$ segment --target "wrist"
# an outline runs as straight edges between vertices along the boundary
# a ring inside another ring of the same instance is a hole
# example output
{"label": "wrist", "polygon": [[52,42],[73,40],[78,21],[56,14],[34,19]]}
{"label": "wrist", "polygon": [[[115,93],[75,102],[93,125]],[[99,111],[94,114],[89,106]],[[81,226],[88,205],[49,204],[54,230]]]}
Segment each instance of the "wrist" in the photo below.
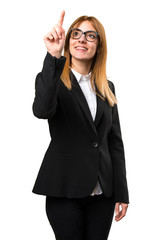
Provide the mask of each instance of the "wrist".
{"label": "wrist", "polygon": [[52,56],[58,58],[58,59],[61,58],[61,52],[54,52],[48,51]]}

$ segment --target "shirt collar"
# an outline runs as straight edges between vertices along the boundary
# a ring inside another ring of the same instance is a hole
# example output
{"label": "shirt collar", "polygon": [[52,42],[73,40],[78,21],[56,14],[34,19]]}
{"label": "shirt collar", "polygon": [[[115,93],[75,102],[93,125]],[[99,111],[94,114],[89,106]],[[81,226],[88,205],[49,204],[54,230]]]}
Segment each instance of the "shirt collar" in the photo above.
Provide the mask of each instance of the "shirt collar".
{"label": "shirt collar", "polygon": [[82,75],[73,69],[71,68],[72,71],[76,78],[79,84],[80,80],[85,81],[92,79],[91,78],[91,71],[90,73],[86,75]]}

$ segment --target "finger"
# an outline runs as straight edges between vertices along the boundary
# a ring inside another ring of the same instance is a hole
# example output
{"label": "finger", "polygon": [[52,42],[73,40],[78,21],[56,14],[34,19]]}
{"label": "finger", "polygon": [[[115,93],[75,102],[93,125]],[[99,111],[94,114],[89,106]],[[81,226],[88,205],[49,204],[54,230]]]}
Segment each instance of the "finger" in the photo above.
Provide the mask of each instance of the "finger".
{"label": "finger", "polygon": [[116,215],[115,219],[116,221],[120,221],[124,216],[122,215],[122,211],[119,211],[121,212],[117,215]]}
{"label": "finger", "polygon": [[66,41],[65,40],[65,32],[66,31],[62,32],[62,40]]}
{"label": "finger", "polygon": [[65,13],[64,9],[61,13],[58,23],[59,26],[62,26],[63,24]]}
{"label": "finger", "polygon": [[54,40],[56,42],[60,41],[59,40],[58,36],[57,36],[56,32],[54,32],[53,30],[47,34],[44,38],[44,41],[50,40]]}
{"label": "finger", "polygon": [[128,205],[126,204],[121,204],[122,208],[122,210],[117,214],[119,215],[116,215],[115,219],[116,221],[120,221],[123,217],[125,217],[127,210]]}
{"label": "finger", "polygon": [[126,214],[127,209],[125,207],[122,211],[122,216],[123,218]]}
{"label": "finger", "polygon": [[121,212],[118,212],[120,213],[115,216],[115,220],[118,221],[121,219]]}
{"label": "finger", "polygon": [[64,28],[59,27],[59,25],[55,25],[55,30],[59,39],[62,39],[62,35],[66,34],[65,33],[63,29]]}
{"label": "finger", "polygon": [[52,34],[55,41],[58,42],[59,42],[59,37],[57,32],[56,29],[52,29],[51,34]]}
{"label": "finger", "polygon": [[47,39],[52,40],[53,39],[53,35],[50,33],[46,34],[44,37],[44,41],[49,40]]}

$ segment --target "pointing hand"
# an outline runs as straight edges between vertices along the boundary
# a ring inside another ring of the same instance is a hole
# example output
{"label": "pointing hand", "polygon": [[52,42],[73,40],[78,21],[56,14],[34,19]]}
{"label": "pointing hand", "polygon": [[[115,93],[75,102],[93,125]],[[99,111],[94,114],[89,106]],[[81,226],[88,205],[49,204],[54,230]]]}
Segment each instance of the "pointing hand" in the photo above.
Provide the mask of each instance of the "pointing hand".
{"label": "pointing hand", "polygon": [[65,32],[63,28],[62,27],[64,19],[65,13],[64,9],[61,13],[58,23],[59,24],[54,25],[54,26],[51,31],[44,36],[44,41],[48,52],[53,56],[60,58],[62,53],[65,42]]}

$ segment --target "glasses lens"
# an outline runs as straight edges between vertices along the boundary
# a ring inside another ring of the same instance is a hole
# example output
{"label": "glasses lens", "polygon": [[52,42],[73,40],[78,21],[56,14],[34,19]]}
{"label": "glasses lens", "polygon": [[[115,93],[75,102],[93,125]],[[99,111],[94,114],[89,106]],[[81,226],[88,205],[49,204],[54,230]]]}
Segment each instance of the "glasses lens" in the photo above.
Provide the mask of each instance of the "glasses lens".
{"label": "glasses lens", "polygon": [[96,32],[88,31],[86,34],[86,39],[89,41],[96,41],[94,40],[98,37],[97,36]]}
{"label": "glasses lens", "polygon": [[71,34],[71,38],[77,39],[80,38],[81,34],[82,34],[81,30],[76,29],[72,29]]}
{"label": "glasses lens", "polygon": [[71,30],[70,37],[74,39],[78,39],[83,35],[81,34],[85,34],[86,40],[92,42],[96,40],[97,36],[97,32],[92,31],[82,32],[82,30],[74,28]]}

